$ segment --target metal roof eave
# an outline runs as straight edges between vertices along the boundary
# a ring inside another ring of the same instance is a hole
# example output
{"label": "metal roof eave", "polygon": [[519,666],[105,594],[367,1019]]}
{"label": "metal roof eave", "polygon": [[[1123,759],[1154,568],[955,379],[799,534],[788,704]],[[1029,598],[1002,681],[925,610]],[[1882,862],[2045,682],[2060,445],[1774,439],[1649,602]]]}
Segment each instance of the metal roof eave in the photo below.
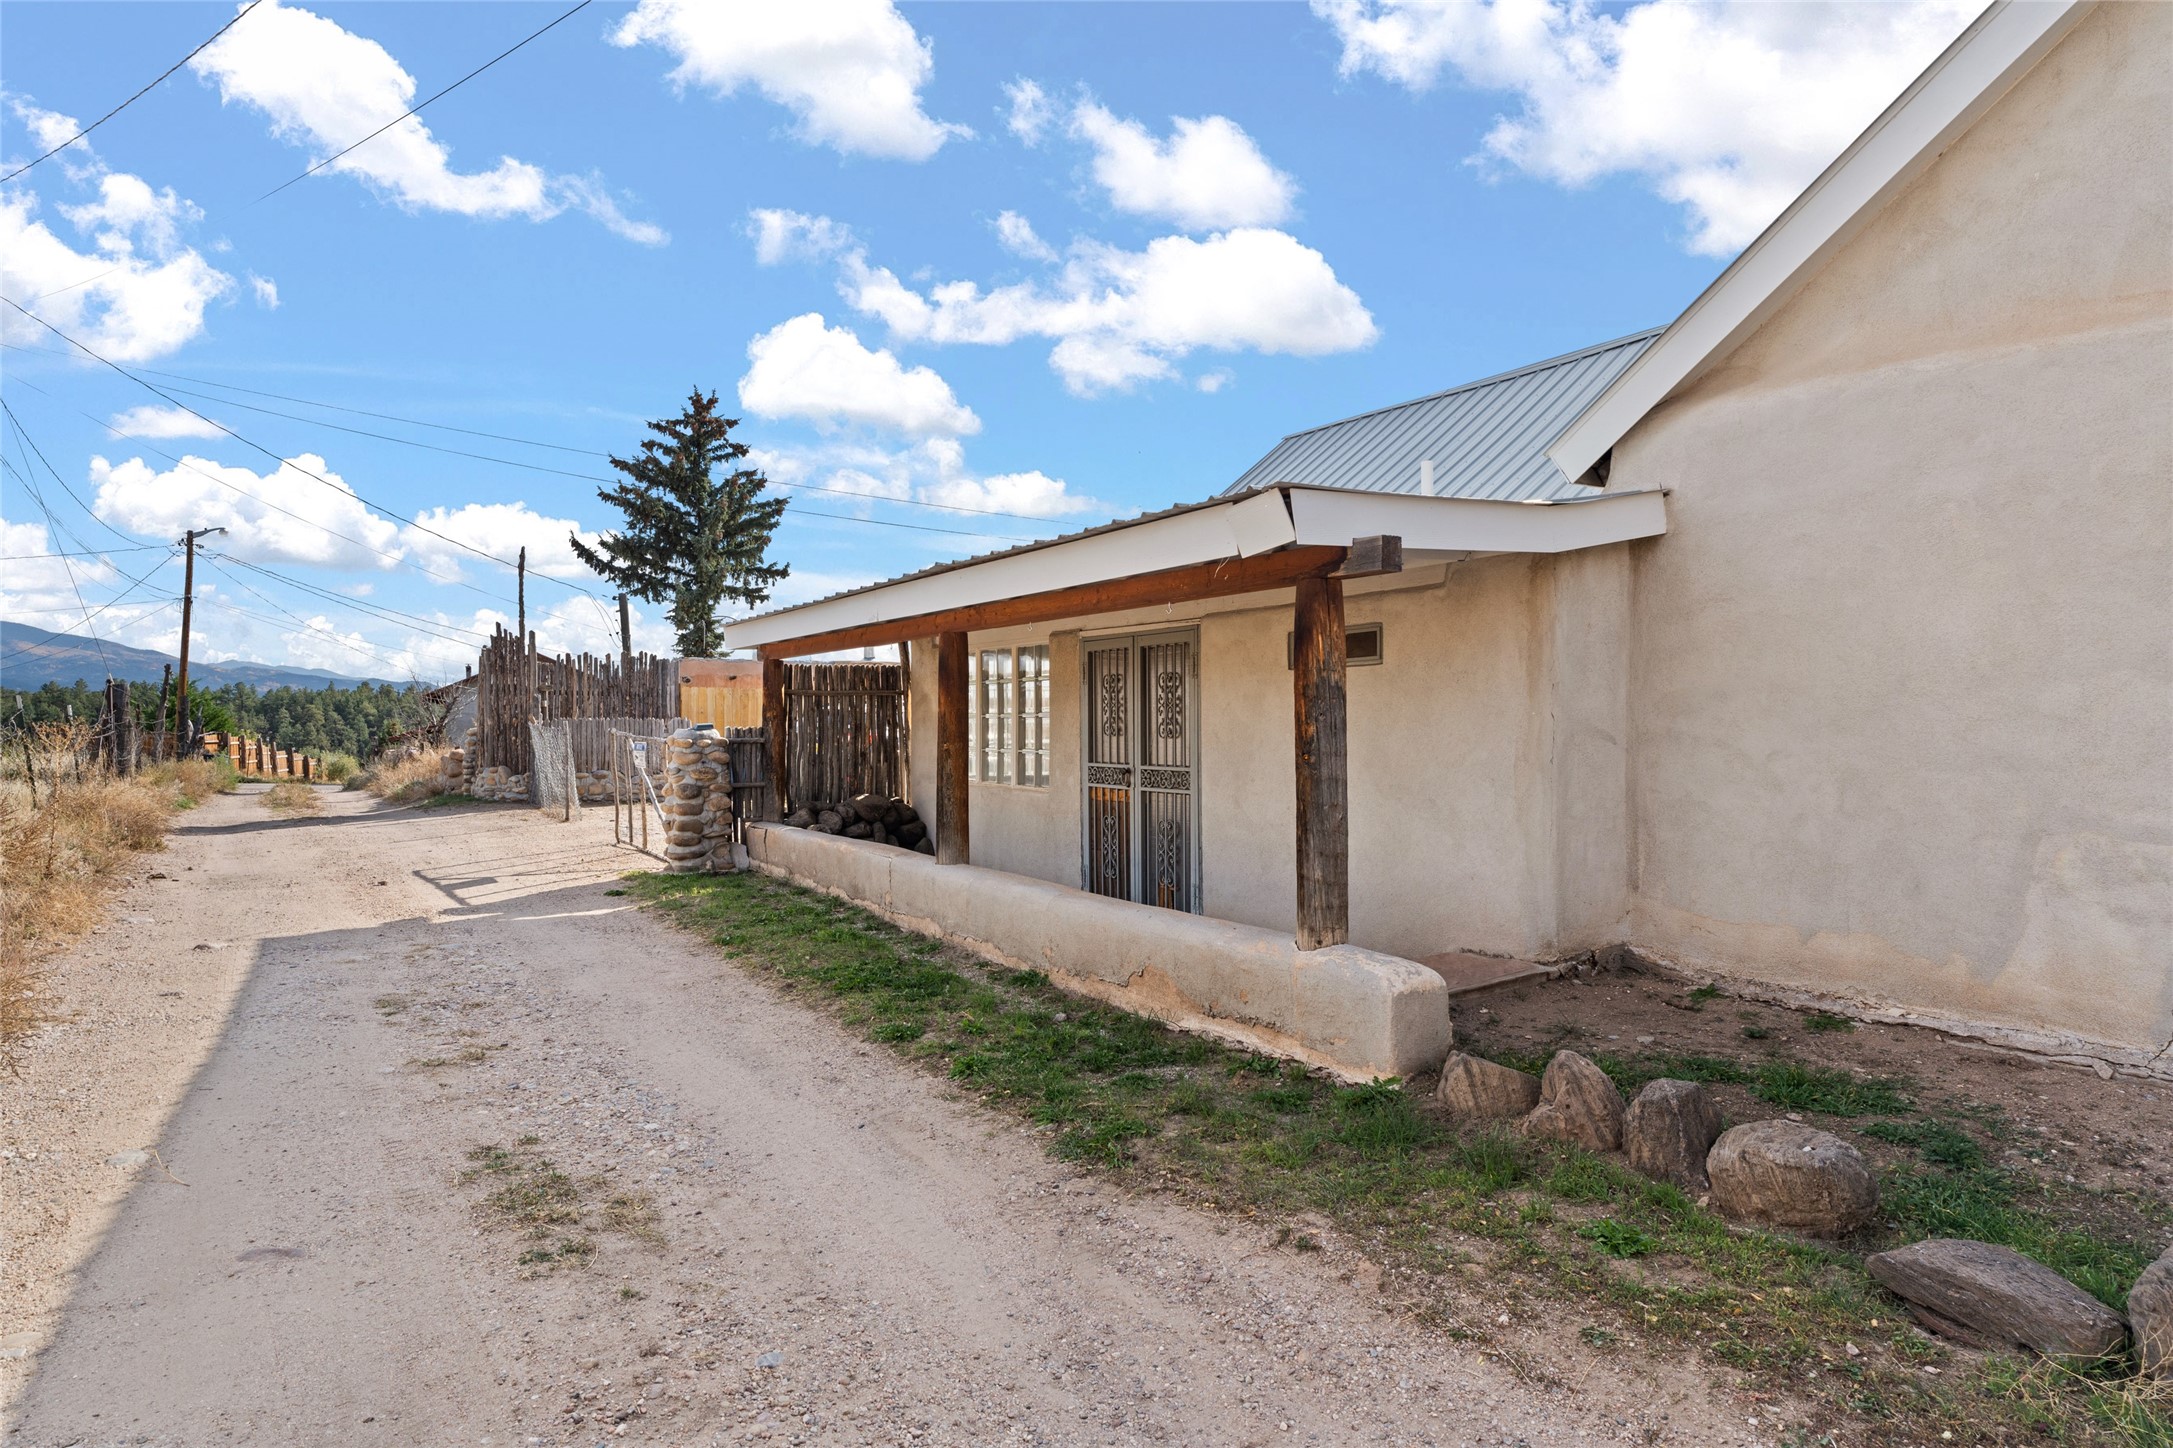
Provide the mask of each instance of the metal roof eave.
{"label": "metal roof eave", "polygon": [[728,649],[760,647],[1191,565],[1253,556],[1296,544],[1343,547],[1360,537],[1394,533],[1410,551],[1555,553],[1665,533],[1666,511],[1661,491],[1602,494],[1579,500],[1510,502],[1285,485],[1262,489],[1240,498],[1215,500],[931,570],[726,625]]}

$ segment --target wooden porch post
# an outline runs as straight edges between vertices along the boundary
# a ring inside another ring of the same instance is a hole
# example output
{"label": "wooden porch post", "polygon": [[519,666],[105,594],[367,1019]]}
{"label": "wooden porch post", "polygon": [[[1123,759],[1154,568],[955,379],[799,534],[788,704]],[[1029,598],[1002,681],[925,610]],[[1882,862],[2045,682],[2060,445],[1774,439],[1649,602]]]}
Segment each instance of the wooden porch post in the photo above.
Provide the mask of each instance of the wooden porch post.
{"label": "wooden porch post", "polygon": [[937,706],[936,859],[942,864],[964,864],[970,862],[970,832],[968,798],[968,741],[967,634],[955,631],[938,635]]}
{"label": "wooden porch post", "polygon": [[1346,653],[1342,583],[1339,578],[1315,576],[1296,581],[1294,675],[1296,782],[1296,944],[1300,950],[1314,950],[1348,941],[1348,823]]}
{"label": "wooden porch post", "polygon": [[764,657],[761,662],[762,708],[762,724],[767,734],[767,769],[769,776],[769,819],[781,820],[786,813],[787,717],[785,693],[786,663],[783,659]]}

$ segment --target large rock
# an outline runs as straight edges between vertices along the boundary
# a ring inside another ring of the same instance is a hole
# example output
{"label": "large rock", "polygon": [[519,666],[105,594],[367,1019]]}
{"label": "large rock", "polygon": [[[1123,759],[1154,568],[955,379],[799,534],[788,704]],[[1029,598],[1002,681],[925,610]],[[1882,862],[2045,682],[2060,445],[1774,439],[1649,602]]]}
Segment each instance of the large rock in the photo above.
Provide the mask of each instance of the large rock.
{"label": "large rock", "polygon": [[2120,1316],[2055,1271],[2006,1247],[1962,1239],[1933,1239],[1872,1256],[1865,1264],[1872,1277],[1907,1302],[1931,1330],[1969,1342],[1996,1347],[2026,1346],[2051,1357],[2093,1360],[2120,1352],[2128,1334]]}
{"label": "large rock", "polygon": [[1534,1075],[1457,1051],[1445,1063],[1437,1092],[1439,1101],[1457,1116],[1481,1119],[1521,1118],[1539,1103],[1542,1082]]}
{"label": "large rock", "polygon": [[2144,1270],[2130,1291],[2127,1303],[2130,1326],[2134,1336],[2137,1357],[2143,1374],[2158,1377],[2173,1377],[2173,1249]]}
{"label": "large rock", "polygon": [[1672,1184],[1696,1196],[1711,1189],[1705,1159],[1724,1128],[1719,1109],[1700,1085],[1689,1081],[1662,1079],[1649,1082],[1630,1105],[1623,1121],[1624,1147],[1631,1166],[1643,1175]]}
{"label": "large rock", "polygon": [[1784,1120],[1769,1120],[1736,1127],[1720,1135],[1705,1162],[1714,1206],[1731,1218],[1823,1237],[1839,1237],[1867,1223],[1877,1208],[1877,1185],[1858,1151],[1839,1138],[1809,1126]]}
{"label": "large rock", "polygon": [[882,797],[870,794],[862,794],[853,798],[850,802],[850,808],[856,814],[860,821],[871,825],[881,819],[890,802]]}
{"label": "large rock", "polygon": [[1536,1137],[1564,1140],[1597,1152],[1613,1152],[1621,1146],[1624,1108],[1620,1093],[1606,1073],[1588,1059],[1574,1052],[1560,1051],[1551,1059],[1542,1076],[1539,1105],[1522,1121],[1523,1130]]}

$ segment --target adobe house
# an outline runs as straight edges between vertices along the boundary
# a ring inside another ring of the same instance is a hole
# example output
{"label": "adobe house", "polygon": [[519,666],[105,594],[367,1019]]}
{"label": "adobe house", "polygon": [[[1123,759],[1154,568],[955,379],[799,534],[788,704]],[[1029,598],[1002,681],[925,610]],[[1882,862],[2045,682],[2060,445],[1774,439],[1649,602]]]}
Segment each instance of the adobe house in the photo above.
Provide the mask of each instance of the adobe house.
{"label": "adobe house", "polygon": [[911,666],[912,797],[937,828],[937,859],[778,827],[752,829],[755,861],[1098,995],[1358,1075],[1425,1069],[1447,1051],[1449,983],[1616,946],[1778,993],[1798,992],[2173,1077],[2173,10],[2167,6],[1996,3],[1672,325],[1289,437],[1213,499],[942,567],[733,624],[728,640],[766,658],[901,642]]}

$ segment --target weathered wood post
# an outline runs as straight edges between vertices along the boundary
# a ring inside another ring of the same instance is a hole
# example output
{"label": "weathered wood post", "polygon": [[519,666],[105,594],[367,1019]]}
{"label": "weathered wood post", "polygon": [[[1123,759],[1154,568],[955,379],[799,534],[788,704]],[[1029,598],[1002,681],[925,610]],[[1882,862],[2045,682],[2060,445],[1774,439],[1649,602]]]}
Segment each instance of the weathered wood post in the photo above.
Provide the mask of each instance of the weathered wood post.
{"label": "weathered wood post", "polygon": [[782,658],[765,656],[761,659],[762,725],[767,732],[767,753],[768,795],[766,819],[783,820],[788,808],[786,786],[788,752],[786,683],[788,666]]}
{"label": "weathered wood post", "polygon": [[937,740],[936,859],[943,864],[970,864],[970,827],[968,795],[969,706],[967,673],[968,635],[962,631],[949,631],[938,635],[937,683]]}
{"label": "weathered wood post", "polygon": [[1294,657],[1296,788],[1296,944],[1308,951],[1348,941],[1348,820],[1346,654],[1342,581],[1331,576],[1302,578],[1296,583]]}

